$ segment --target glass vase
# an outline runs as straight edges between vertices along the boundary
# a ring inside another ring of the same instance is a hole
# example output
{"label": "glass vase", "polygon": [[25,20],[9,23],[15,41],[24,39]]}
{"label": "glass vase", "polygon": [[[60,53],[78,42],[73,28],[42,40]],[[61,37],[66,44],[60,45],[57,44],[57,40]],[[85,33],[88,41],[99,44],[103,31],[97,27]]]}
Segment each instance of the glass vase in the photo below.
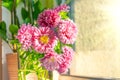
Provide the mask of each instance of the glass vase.
{"label": "glass vase", "polygon": [[18,76],[18,80],[53,80],[53,76],[52,72],[47,70],[43,67],[42,67],[39,58],[40,60],[41,54],[39,54],[33,51],[20,51],[19,54],[19,65]]}
{"label": "glass vase", "polygon": [[[46,73],[43,74],[43,72],[41,73],[41,75],[38,75],[36,72],[33,71],[29,71],[29,73],[27,73],[27,71],[21,71],[19,70],[19,77],[18,80],[53,80],[53,72],[52,71],[48,71],[46,70]],[[42,76],[41,76],[42,75]]]}

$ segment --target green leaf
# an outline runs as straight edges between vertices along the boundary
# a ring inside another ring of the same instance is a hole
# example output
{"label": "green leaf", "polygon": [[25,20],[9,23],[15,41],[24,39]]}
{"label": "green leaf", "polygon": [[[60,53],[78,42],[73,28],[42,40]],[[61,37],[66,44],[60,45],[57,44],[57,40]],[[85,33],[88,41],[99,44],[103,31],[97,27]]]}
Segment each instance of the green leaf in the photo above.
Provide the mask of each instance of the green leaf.
{"label": "green leaf", "polygon": [[9,30],[12,34],[16,34],[17,33],[19,28],[18,27],[17,25],[12,24],[9,26]]}
{"label": "green leaf", "polygon": [[38,58],[40,58],[44,57],[44,54],[40,54],[39,52]]}
{"label": "green leaf", "polygon": [[58,14],[60,15],[62,19],[68,19],[69,17],[68,16],[68,12],[62,11]]}
{"label": "green leaf", "polygon": [[58,42],[54,49],[56,53],[57,52],[59,54],[63,53],[62,52],[61,48],[62,44],[59,40]]}
{"label": "green leaf", "polygon": [[45,6],[46,5],[41,4],[44,3],[39,0],[35,1],[34,0],[33,9],[34,7],[33,17],[36,21],[37,20],[38,14],[42,12],[44,10]]}
{"label": "green leaf", "polygon": [[16,0],[16,5],[17,7],[20,3],[21,2],[23,1],[21,0]]}
{"label": "green leaf", "polygon": [[35,54],[35,58],[38,59],[44,57],[44,54],[39,53],[35,51],[34,50],[32,54]]}
{"label": "green leaf", "polygon": [[6,8],[10,11],[12,11],[13,5],[13,1],[2,1],[2,6]]}
{"label": "green leaf", "polygon": [[63,44],[64,46],[68,46],[72,48],[73,48],[73,44]]}
{"label": "green leaf", "polygon": [[69,4],[71,1],[72,0],[66,0],[65,4]]}
{"label": "green leaf", "polygon": [[4,30],[2,31],[6,32],[6,23],[3,21],[1,21],[0,24],[0,30]]}
{"label": "green leaf", "polygon": [[56,0],[56,1],[59,6],[62,2],[62,0]]}
{"label": "green leaf", "polygon": [[[18,16],[16,16],[16,25],[20,25],[19,18],[18,20]],[[21,27],[19,26],[18,26],[19,28]]]}
{"label": "green leaf", "polygon": [[2,1],[6,2],[4,1],[10,1],[8,0],[2,0]]}
{"label": "green leaf", "polygon": [[53,8],[54,4],[54,0],[45,0],[46,2],[46,8]]}
{"label": "green leaf", "polygon": [[6,24],[3,20],[1,23],[0,21],[0,36],[3,40],[7,41],[7,37],[6,32],[7,32],[6,29]]}
{"label": "green leaf", "polygon": [[20,42],[16,39],[14,40],[10,40],[11,45],[12,44],[16,44]]}
{"label": "green leaf", "polygon": [[24,23],[27,23],[25,24],[30,23],[30,18],[26,18],[24,21]]}
{"label": "green leaf", "polygon": [[7,39],[6,32],[5,32],[2,30],[0,30],[0,36],[3,40],[7,41]]}
{"label": "green leaf", "polygon": [[21,9],[22,18],[25,20],[28,16],[28,11],[24,8]]}

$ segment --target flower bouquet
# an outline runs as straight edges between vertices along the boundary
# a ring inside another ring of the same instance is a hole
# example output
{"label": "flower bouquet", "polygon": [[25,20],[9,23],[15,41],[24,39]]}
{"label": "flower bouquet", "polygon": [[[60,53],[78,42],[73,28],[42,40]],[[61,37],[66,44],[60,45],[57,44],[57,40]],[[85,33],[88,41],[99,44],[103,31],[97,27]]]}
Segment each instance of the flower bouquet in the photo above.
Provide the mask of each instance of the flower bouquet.
{"label": "flower bouquet", "polygon": [[[19,73],[22,74],[26,75],[31,72],[35,72],[38,76],[39,79],[47,78],[49,77],[45,74],[48,74],[48,71],[52,71],[55,70],[59,72],[59,73],[63,73],[67,72],[68,69],[72,60],[72,58],[74,54],[74,50],[72,49],[72,45],[74,44],[76,36],[77,36],[77,29],[75,24],[68,16],[68,14],[70,7],[65,4],[64,4],[62,5],[61,5],[52,9],[48,9],[43,11],[44,12],[40,13],[37,19],[37,25],[26,24],[22,24],[20,28],[16,37],[20,43],[18,52],[20,57],[20,62],[19,66],[20,68]],[[18,80],[25,80],[22,78]],[[41,73],[38,72],[40,71]],[[22,50],[21,48],[22,46]],[[20,74],[19,76],[21,76]]]}

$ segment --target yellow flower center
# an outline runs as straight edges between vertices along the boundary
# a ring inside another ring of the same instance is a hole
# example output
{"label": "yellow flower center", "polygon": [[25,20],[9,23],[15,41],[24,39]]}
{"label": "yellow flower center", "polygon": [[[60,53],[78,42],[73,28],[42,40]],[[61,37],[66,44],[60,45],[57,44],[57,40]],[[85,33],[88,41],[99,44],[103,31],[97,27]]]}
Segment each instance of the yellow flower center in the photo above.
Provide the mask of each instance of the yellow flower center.
{"label": "yellow flower center", "polygon": [[55,61],[54,57],[53,57],[49,59],[49,62],[54,62]]}
{"label": "yellow flower center", "polygon": [[49,41],[49,37],[45,35],[40,37],[40,42],[44,44],[47,44]]}

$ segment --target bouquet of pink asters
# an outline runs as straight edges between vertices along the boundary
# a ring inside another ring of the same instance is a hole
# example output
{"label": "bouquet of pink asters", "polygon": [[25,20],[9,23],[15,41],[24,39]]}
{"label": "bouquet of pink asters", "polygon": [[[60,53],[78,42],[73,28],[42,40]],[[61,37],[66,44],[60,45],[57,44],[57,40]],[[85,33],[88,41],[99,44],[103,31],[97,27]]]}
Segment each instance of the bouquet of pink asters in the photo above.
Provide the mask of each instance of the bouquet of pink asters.
{"label": "bouquet of pink asters", "polygon": [[37,19],[37,26],[33,26],[30,24],[22,24],[19,30],[18,31],[17,38],[22,46],[22,49],[31,52],[29,51],[33,51],[40,55],[42,55],[43,56],[39,58],[41,65],[49,71],[57,70],[59,73],[63,73],[67,71],[69,67],[72,60],[73,54],[74,54],[74,50],[72,48],[72,43],[73,45],[76,39],[77,33],[77,29],[75,24],[68,16],[68,14],[70,7],[64,4],[52,9],[49,9],[45,10],[41,13],[40,13]]}

